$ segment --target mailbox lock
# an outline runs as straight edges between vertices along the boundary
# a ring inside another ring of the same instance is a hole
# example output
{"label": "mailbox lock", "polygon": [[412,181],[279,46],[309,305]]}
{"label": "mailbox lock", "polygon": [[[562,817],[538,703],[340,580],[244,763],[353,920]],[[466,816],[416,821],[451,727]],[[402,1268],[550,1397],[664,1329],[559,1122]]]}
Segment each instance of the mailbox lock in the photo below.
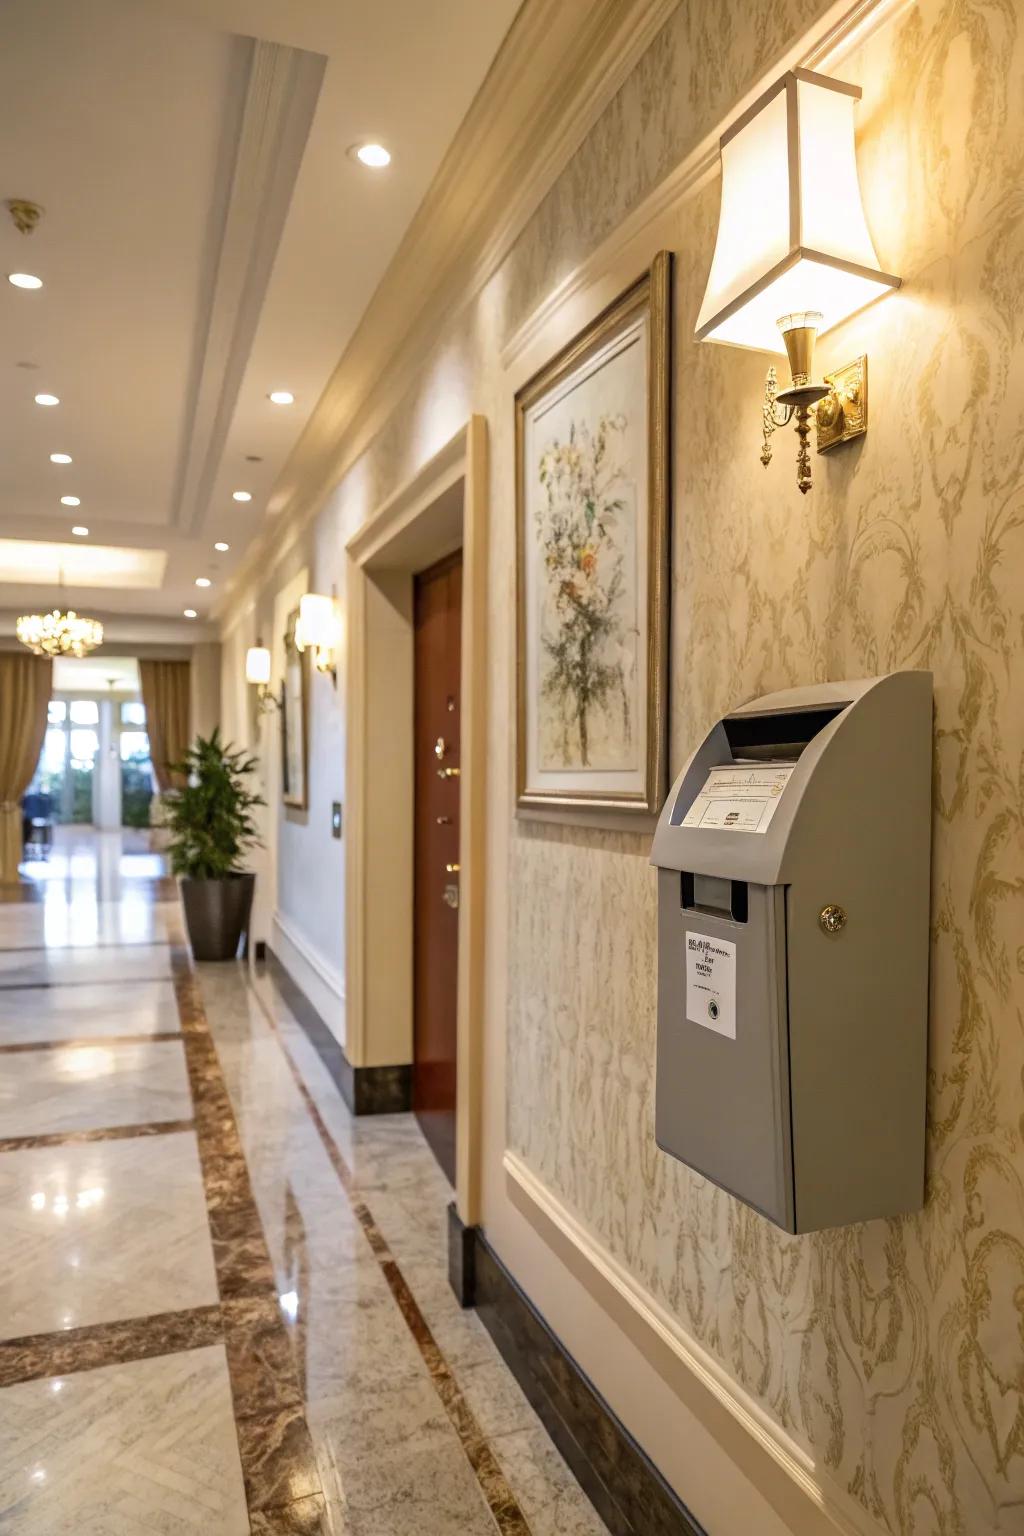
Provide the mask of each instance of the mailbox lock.
{"label": "mailbox lock", "polygon": [[818,918],[819,926],[827,936],[837,936],[845,926],[847,921],[847,913],[842,906],[830,903],[823,907]]}

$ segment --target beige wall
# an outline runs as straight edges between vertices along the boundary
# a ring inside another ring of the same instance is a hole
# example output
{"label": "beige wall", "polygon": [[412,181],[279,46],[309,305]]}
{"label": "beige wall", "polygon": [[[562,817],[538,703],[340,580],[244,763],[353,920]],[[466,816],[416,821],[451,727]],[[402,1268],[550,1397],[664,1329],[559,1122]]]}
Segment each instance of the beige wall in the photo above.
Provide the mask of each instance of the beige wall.
{"label": "beige wall", "polygon": [[[861,164],[866,204],[883,265],[904,275],[905,290],[826,341],[823,366],[869,351],[872,420],[866,440],[816,464],[811,496],[797,494],[788,433],[767,472],[759,466],[759,405],[766,359],[692,342],[717,217],[718,181],[697,185],[619,248],[615,228],[825,9],[813,3],[692,1],[681,6],[482,294],[458,317],[369,452],[339,486],[306,541],[310,549],[354,528],[476,409],[490,419],[492,496],[487,970],[483,1221],[498,1250],[650,1453],[712,1532],[841,1529],[972,1536],[1013,1529],[1024,1502],[1024,1161],[1020,1104],[1024,1057],[1024,951],[1021,947],[1024,628],[1023,227],[1024,61],[1019,6],[929,0],[903,7],[835,72],[862,84]],[[513,395],[515,387],[662,246],[678,252],[672,699],[673,768],[724,708],[773,687],[911,665],[936,673],[936,760],[928,1209],[916,1217],[793,1240],[658,1151],[653,1140],[655,934],[653,881],[644,838],[516,820],[513,810]],[[601,241],[607,244],[534,334],[523,325]]]}

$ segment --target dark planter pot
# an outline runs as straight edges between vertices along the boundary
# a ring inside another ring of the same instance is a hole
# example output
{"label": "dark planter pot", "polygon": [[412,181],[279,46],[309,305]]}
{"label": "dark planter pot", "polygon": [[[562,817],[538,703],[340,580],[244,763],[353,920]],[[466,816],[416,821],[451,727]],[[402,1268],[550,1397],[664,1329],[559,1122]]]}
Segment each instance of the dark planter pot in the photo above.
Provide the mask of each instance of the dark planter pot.
{"label": "dark planter pot", "polygon": [[179,882],[189,940],[196,961],[225,961],[236,957],[241,936],[248,927],[254,891],[255,874],[241,873],[218,879],[200,879],[182,876]]}

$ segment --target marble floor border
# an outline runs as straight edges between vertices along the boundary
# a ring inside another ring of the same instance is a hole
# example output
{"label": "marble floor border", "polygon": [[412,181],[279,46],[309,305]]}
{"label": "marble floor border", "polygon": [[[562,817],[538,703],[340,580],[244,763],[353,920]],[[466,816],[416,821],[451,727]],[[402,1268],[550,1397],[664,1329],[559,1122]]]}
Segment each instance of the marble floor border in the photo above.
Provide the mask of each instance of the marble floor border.
{"label": "marble floor border", "polygon": [[0,945],[0,954],[17,953],[46,952],[52,954],[64,954],[72,952],[85,953],[93,953],[99,950],[116,949],[129,949],[135,951],[154,948],[171,948],[174,940],[142,940],[138,941],[118,939],[110,940],[101,940],[97,939],[84,943]]}
{"label": "marble floor border", "polygon": [[488,1441],[476,1419],[368,1205],[360,1196],[351,1170],[343,1156],[279,1030],[276,1021],[257,990],[247,983],[282,1051],[297,1088],[355,1216],[427,1368],[433,1386],[455,1430],[501,1536],[530,1536],[530,1527]]}
{"label": "marble floor border", "polygon": [[130,1044],[148,1044],[175,1041],[180,1041],[184,1038],[181,1031],[162,1031],[158,1032],[143,1032],[135,1034],[86,1036],[55,1040],[14,1042],[0,1045],[0,1055],[53,1050],[62,1050]]}
{"label": "marble floor border", "polygon": [[[84,986],[125,986],[124,978],[85,978],[78,977],[65,980],[38,979],[26,982],[6,983],[0,982],[0,992],[12,992]],[[156,982],[167,982],[173,978],[165,972],[163,975],[132,977],[131,984],[150,984]],[[59,953],[91,952],[79,946],[67,946]],[[131,944],[117,947],[128,949],[140,948]]]}
{"label": "marble floor border", "polygon": [[126,886],[132,895],[149,895],[157,902],[174,900],[178,894],[177,879],[173,876],[117,874],[116,892],[103,892],[103,882],[93,873],[80,875],[72,874],[34,878],[20,876],[17,884],[10,882],[0,884],[0,905],[45,904],[50,891],[93,887],[102,900],[115,902],[123,896]]}
{"label": "marble floor border", "polygon": [[200,1348],[223,1341],[223,1325],[220,1305],[214,1304],[204,1307],[111,1322],[0,1341],[0,1388],[38,1379],[43,1379]]}
{"label": "marble floor border", "polygon": [[252,1529],[316,1530],[326,1507],[314,1446],[306,1419],[298,1365],[278,1299],[274,1272],[226,1084],[206,1018],[200,987],[186,946],[171,945],[171,965],[194,1111],[201,1171],[203,1179],[242,1472]]}
{"label": "marble floor border", "polygon": [[[196,1121],[189,1119],[149,1122],[60,1132],[27,1134],[19,1137],[0,1138],[0,1154],[10,1152],[72,1144],[122,1139],[133,1139],[146,1136],[163,1135],[196,1130]],[[145,1043],[149,1043],[152,1037],[146,1037]]]}

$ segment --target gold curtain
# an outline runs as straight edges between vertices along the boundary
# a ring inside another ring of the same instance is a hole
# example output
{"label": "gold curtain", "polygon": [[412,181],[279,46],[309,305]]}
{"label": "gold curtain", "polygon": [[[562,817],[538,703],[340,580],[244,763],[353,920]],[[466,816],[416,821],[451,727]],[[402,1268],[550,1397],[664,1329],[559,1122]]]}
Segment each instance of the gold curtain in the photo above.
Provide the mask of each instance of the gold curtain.
{"label": "gold curtain", "polygon": [[146,726],[149,738],[151,759],[158,786],[161,791],[183,786],[182,778],[169,772],[168,765],[180,759],[190,743],[190,665],[188,661],[140,659],[139,666],[142,696],[146,714]]}
{"label": "gold curtain", "polygon": [[52,660],[25,653],[0,653],[0,882],[17,882],[22,848],[22,815],[20,801],[33,777],[44,741],[52,682]]}

